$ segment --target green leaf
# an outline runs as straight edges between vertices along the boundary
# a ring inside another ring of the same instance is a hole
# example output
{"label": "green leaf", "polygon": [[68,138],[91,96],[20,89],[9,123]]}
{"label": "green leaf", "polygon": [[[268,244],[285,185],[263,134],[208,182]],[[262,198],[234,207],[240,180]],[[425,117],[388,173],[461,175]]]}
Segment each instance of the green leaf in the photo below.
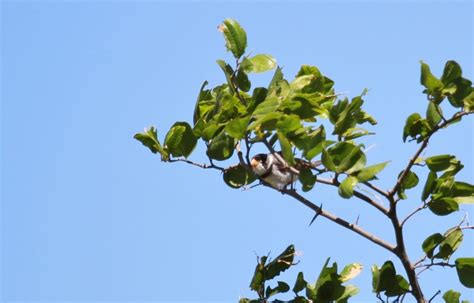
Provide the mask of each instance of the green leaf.
{"label": "green leaf", "polygon": [[225,160],[229,158],[233,155],[235,142],[234,139],[223,132],[212,139],[208,145],[206,154],[211,158],[220,161]]}
{"label": "green leaf", "polygon": [[276,61],[272,56],[265,54],[259,54],[250,58],[245,58],[242,63],[242,67],[246,72],[250,72],[261,73],[275,68],[276,66]]}
{"label": "green leaf", "polygon": [[243,29],[238,22],[232,19],[225,19],[221,25],[218,28],[224,35],[227,50],[231,51],[234,57],[238,59],[244,54],[247,44],[247,38],[246,33]]}
{"label": "green leaf", "polygon": [[372,286],[373,290],[371,290],[375,293],[378,293],[382,291],[380,287],[380,271],[378,266],[374,264],[371,268],[372,276]]}
{"label": "green leaf", "polygon": [[425,159],[425,161],[427,165],[430,170],[436,172],[443,171],[447,169],[451,166],[452,160],[455,159],[455,156],[446,154],[442,155],[439,155],[430,157]]}
{"label": "green leaf", "polygon": [[431,235],[423,241],[422,246],[423,251],[424,251],[429,258],[433,258],[433,253],[436,248],[444,239],[444,236],[439,233],[436,233]]}
{"label": "green leaf", "polygon": [[463,99],[463,106],[465,111],[474,111],[474,88],[469,95]]}
{"label": "green leaf", "polygon": [[201,117],[201,113],[199,105],[202,102],[200,101],[212,99],[212,97],[210,92],[211,91],[203,89],[207,86],[208,82],[209,81],[204,81],[200,89],[196,102],[193,117],[193,123],[196,124]]}
{"label": "green leaf", "polygon": [[473,185],[463,182],[456,181],[455,183],[454,181],[453,192],[453,196],[457,203],[474,203],[474,185]]}
{"label": "green leaf", "polygon": [[174,157],[179,157],[183,156],[187,158],[195,148],[197,141],[197,139],[193,132],[193,131],[189,124],[185,122],[175,122],[168,132],[165,138],[164,145]]}
{"label": "green leaf", "polygon": [[459,108],[464,106],[464,100],[469,97],[473,90],[472,86],[472,82],[469,80],[461,77],[453,81],[451,84],[452,85],[456,87],[456,91],[455,92],[448,95],[448,100],[453,107]]}
{"label": "green leaf", "polygon": [[277,85],[278,82],[284,79],[283,76],[282,69],[278,66],[268,87],[268,91],[272,91]]}
{"label": "green leaf", "polygon": [[[325,141],[326,135],[325,130],[323,125],[313,130],[310,130],[307,134],[307,136],[302,137],[301,142],[299,149],[303,149],[303,155],[306,159],[310,161],[316,156],[320,154],[323,150],[325,143],[326,142],[328,146],[333,143]],[[298,145],[293,138],[291,139],[298,147]]]}
{"label": "green leaf", "polygon": [[460,78],[462,74],[462,72],[461,68],[457,62],[452,60],[446,62],[441,80],[444,85],[446,85]]}
{"label": "green leaf", "polygon": [[369,131],[361,128],[350,128],[346,130],[342,135],[345,141],[354,140],[354,139],[362,137],[363,136],[376,134],[374,133]]}
{"label": "green leaf", "polygon": [[421,198],[423,202],[424,201],[425,201],[433,191],[435,187],[436,183],[437,176],[436,172],[430,171],[430,172],[428,175],[427,180],[424,186]]}
{"label": "green leaf", "polygon": [[347,199],[351,197],[352,197],[354,188],[357,184],[358,183],[358,179],[357,178],[352,176],[348,176],[345,180],[342,181],[338,188],[338,192],[341,197]]}
{"label": "green leaf", "polygon": [[250,285],[251,290],[258,291],[262,288],[263,288],[265,281],[265,265],[267,258],[268,257],[264,256],[260,258],[259,259],[253,275]]}
{"label": "green leaf", "polygon": [[255,175],[249,171],[243,166],[239,164],[240,165],[232,166],[224,170],[223,177],[225,183],[232,188],[240,188],[243,186],[250,184],[256,180]]}
{"label": "green leaf", "polygon": [[272,288],[268,286],[266,290],[266,298],[268,298],[277,294],[282,293],[288,292],[290,288],[288,284],[282,281],[277,281],[278,285],[274,288]]}
{"label": "green leaf", "polygon": [[273,113],[277,110],[280,105],[281,101],[278,98],[273,96],[269,96],[261,103],[256,107],[253,113],[254,116],[258,118],[261,116],[271,113]]}
{"label": "green leaf", "polygon": [[295,78],[290,84],[290,86],[291,90],[296,91],[300,91],[305,87],[310,84],[313,79],[314,79],[314,75],[303,75],[305,76],[300,76]]}
{"label": "green leaf", "polygon": [[290,142],[286,136],[280,132],[277,132],[278,138],[283,156],[287,163],[291,166],[295,165],[295,161]]}
{"label": "green leaf", "polygon": [[439,252],[433,256],[433,258],[444,259],[446,260],[450,258],[452,254],[456,251],[462,242],[463,240],[463,234],[462,230],[458,227],[454,227],[456,228],[451,229],[446,232],[444,236],[444,240],[440,243],[439,248]]}
{"label": "green leaf", "polygon": [[250,119],[250,117],[245,117],[243,118],[239,118],[231,120],[225,127],[226,132],[231,136],[237,140],[243,139],[245,136]]}
{"label": "green leaf", "polygon": [[231,66],[224,61],[222,60],[216,60],[217,63],[221,68],[225,75],[228,86],[228,87],[233,95],[235,93],[234,86],[232,78],[232,75],[234,72]]}
{"label": "green leaf", "polygon": [[366,182],[371,180],[375,178],[377,174],[381,172],[386,166],[390,161],[386,161],[386,162],[381,163],[366,167],[361,170],[357,175],[357,179],[361,182]]}
{"label": "green leaf", "polygon": [[332,171],[339,173],[346,172],[344,173],[350,174],[356,171],[360,170],[364,168],[366,162],[366,158],[360,147],[348,142],[339,142],[327,149],[327,151],[323,151],[322,161],[325,167]]}
{"label": "green leaf", "polygon": [[429,102],[426,114],[426,118],[430,126],[434,126],[438,124],[441,121],[442,117],[440,114],[441,112],[441,108],[433,102]]}
{"label": "green leaf", "polygon": [[245,92],[247,92],[250,90],[251,86],[251,84],[247,75],[244,71],[239,70],[236,77],[237,87],[241,90]]}
{"label": "green leaf", "polygon": [[421,65],[421,74],[420,83],[427,88],[429,94],[433,94],[435,93],[443,87],[443,83],[431,73],[430,68],[427,64],[422,61],[420,61]]}
{"label": "green leaf", "polygon": [[410,171],[409,171],[404,180],[402,183],[402,187],[406,189],[410,189],[416,187],[419,181],[419,179],[417,175],[414,172]]}
{"label": "green leaf", "polygon": [[296,294],[301,291],[306,287],[307,283],[304,278],[304,276],[303,272],[299,272],[297,276],[297,278],[294,285],[293,289],[292,289],[295,294]]}
{"label": "green leaf", "polygon": [[295,115],[283,115],[279,120],[276,125],[277,129],[283,134],[287,134],[296,130],[302,127],[299,117]]}
{"label": "green leaf", "polygon": [[265,266],[266,273],[265,280],[270,280],[279,275],[290,267],[293,263],[295,252],[294,246],[290,245],[278,256],[273,260]]}
{"label": "green leaf", "polygon": [[304,192],[308,192],[309,191],[313,188],[315,183],[317,179],[315,175],[314,176],[310,168],[305,168],[300,170],[300,174],[298,176],[299,179],[302,184],[302,189]]}
{"label": "green leaf", "polygon": [[414,113],[408,117],[405,124],[403,132],[403,141],[405,142],[407,137],[410,136],[411,138],[415,138],[419,135],[424,131],[426,131],[426,126],[424,126],[423,122],[424,120],[427,124],[428,122],[427,121],[422,119],[419,113]]}
{"label": "green leaf", "polygon": [[380,269],[375,266],[372,267],[373,281],[373,291],[377,293],[384,291],[386,296],[399,296],[404,294],[409,291],[409,285],[407,281],[400,275],[396,275],[395,267],[391,261],[386,261]]}
{"label": "green leaf", "polygon": [[337,263],[334,262],[332,266],[328,267],[329,257],[323,267],[319,276],[317,280],[314,284],[308,284],[306,290],[306,294],[308,298],[313,300],[316,302],[328,302],[335,301],[343,295],[345,291],[345,287],[341,283],[339,274],[337,274]]}
{"label": "green leaf", "polygon": [[169,159],[168,152],[164,150],[159,141],[157,137],[157,131],[155,127],[153,126],[149,126],[151,127],[145,129],[143,133],[138,133],[134,135],[134,138],[139,141],[145,146],[149,148],[151,152],[156,153],[160,153],[163,161],[167,161]]}
{"label": "green leaf", "polygon": [[336,301],[336,303],[347,303],[350,297],[352,297],[358,294],[359,293],[359,289],[356,286],[352,285],[348,285],[347,287],[346,285],[344,292]]}
{"label": "green leaf", "polygon": [[[407,174],[401,184],[398,194],[402,199],[406,199],[405,190],[408,189],[415,187],[419,183],[419,179],[417,175],[414,172],[410,171]],[[398,177],[400,178],[404,171],[401,171]]]}
{"label": "green leaf", "polygon": [[461,301],[459,301],[461,294],[458,292],[451,290],[449,290],[445,292],[442,298],[444,299],[445,303],[458,303]]}
{"label": "green leaf", "polygon": [[435,214],[439,216],[444,216],[459,210],[459,206],[455,199],[448,197],[442,197],[444,198],[437,199],[430,202],[428,204],[429,209]]}
{"label": "green leaf", "polygon": [[410,287],[408,282],[405,278],[400,275],[396,275],[392,285],[385,291],[385,295],[390,297],[393,296],[398,296],[402,295],[406,293],[410,290]]}
{"label": "green leaf", "polygon": [[354,278],[360,274],[363,268],[362,264],[357,263],[353,263],[344,267],[340,274],[340,279],[342,282],[346,282]]}
{"label": "green leaf", "polygon": [[474,258],[459,258],[455,260],[455,262],[456,268],[460,282],[466,287],[470,288],[474,288]]}

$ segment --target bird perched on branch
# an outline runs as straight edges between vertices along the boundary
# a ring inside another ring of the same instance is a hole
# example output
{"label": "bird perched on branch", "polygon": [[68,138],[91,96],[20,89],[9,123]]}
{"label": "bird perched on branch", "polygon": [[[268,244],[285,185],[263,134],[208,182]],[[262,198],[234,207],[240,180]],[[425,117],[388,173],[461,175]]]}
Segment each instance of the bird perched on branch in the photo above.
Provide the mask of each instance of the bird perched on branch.
{"label": "bird perched on branch", "polygon": [[321,161],[313,162],[309,162],[302,159],[295,159],[296,163],[294,167],[289,166],[287,162],[283,158],[282,154],[278,153],[279,157],[274,153],[270,153],[268,154],[258,154],[253,157],[250,164],[253,172],[260,178],[275,188],[281,190],[285,188],[289,185],[297,181],[299,170],[306,168],[314,168],[321,164]]}

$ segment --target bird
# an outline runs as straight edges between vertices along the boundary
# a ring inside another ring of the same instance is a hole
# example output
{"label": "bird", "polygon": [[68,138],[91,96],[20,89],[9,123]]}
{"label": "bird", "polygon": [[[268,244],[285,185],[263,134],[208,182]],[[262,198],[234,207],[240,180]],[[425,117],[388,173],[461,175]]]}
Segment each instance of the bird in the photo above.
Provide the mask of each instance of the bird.
{"label": "bird", "polygon": [[[281,156],[277,158],[276,153],[263,154],[265,153],[256,154],[251,160],[250,163],[253,172],[262,180],[279,190],[283,190],[289,185],[297,181],[298,175],[285,161],[281,161],[278,159],[284,159],[280,152],[277,153]],[[320,164],[320,162],[309,162],[299,158],[295,159],[296,165],[295,164],[296,171],[305,167],[313,168]]]}

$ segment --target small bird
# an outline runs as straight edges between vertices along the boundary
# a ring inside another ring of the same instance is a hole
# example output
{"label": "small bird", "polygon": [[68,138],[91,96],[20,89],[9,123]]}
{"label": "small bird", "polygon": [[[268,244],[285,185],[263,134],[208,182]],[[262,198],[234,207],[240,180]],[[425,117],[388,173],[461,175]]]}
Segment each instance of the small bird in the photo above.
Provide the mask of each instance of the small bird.
{"label": "small bird", "polygon": [[[251,160],[251,167],[254,173],[261,179],[268,183],[273,187],[280,190],[297,181],[299,175],[291,171],[291,167],[285,162],[282,163],[272,152],[268,154],[256,154]],[[319,165],[319,161],[314,163],[299,159],[295,159],[296,163],[295,168],[299,170],[305,167],[313,168]]]}
{"label": "small bird", "polygon": [[254,156],[251,160],[251,166],[254,173],[261,179],[268,183],[273,187],[277,189],[281,190],[290,184],[296,181],[297,175],[291,172],[290,168],[287,163],[281,163],[274,154],[270,153],[271,154],[258,154]]}

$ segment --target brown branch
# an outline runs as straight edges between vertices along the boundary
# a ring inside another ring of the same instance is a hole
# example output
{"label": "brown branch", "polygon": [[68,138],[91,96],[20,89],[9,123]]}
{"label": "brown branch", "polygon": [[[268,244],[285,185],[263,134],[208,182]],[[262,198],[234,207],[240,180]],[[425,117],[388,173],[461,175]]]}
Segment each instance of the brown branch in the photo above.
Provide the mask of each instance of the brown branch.
{"label": "brown branch", "polygon": [[[377,209],[385,215],[388,216],[389,212],[389,210],[375,201],[369,197],[355,190],[353,191],[354,196],[366,202]],[[324,184],[331,185],[337,187],[339,186],[339,182],[334,179],[333,180],[329,180],[320,178],[316,178],[316,182]]]}
{"label": "brown branch", "polygon": [[299,194],[294,190],[283,189],[281,192],[290,196],[294,198],[320,215],[339,225],[356,233],[374,243],[392,252],[395,252],[395,247],[391,244],[381,239],[357,225],[346,221],[336,216],[331,213],[324,210],[323,209]]}

